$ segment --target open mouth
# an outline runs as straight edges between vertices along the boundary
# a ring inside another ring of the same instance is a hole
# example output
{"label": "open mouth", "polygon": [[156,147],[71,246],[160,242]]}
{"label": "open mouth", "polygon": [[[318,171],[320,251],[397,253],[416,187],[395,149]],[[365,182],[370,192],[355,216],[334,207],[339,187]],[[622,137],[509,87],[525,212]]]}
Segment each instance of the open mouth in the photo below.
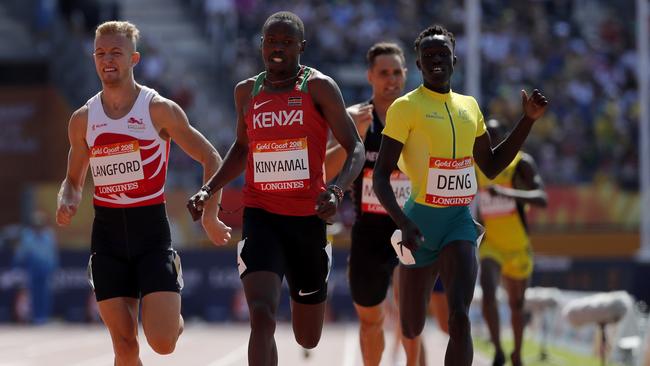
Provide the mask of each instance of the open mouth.
{"label": "open mouth", "polygon": [[280,63],[284,62],[285,59],[283,57],[279,56],[272,56],[270,59],[270,61],[276,63]]}
{"label": "open mouth", "polygon": [[108,73],[112,72],[116,72],[118,70],[114,67],[106,67],[102,69],[103,72]]}
{"label": "open mouth", "polygon": [[444,71],[443,67],[439,66],[436,66],[432,68],[432,73],[436,74],[440,74],[444,73]]}

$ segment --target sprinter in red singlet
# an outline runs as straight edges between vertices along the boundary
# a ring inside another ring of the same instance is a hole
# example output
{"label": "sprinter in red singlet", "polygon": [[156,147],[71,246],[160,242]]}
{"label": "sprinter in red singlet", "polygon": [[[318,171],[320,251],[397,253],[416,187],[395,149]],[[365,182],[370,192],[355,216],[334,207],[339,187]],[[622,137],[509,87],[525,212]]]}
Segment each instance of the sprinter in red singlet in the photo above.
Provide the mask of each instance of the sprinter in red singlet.
{"label": "sprinter in red singlet", "polygon": [[[170,231],[165,208],[164,184],[167,170],[170,143],[173,139],[186,153],[203,165],[205,178],[210,177],[219,166],[221,159],[214,147],[196,130],[190,126],[184,112],[177,104],[158,95],[156,91],[136,83],[133,76],[133,68],[141,58],[136,49],[139,31],[132,23],[112,20],[98,26],[95,37],[94,61],[103,89],[72,115],[68,129],[70,144],[67,172],[58,195],[56,219],[59,226],[68,226],[81,200],[84,181],[89,167],[94,181],[94,196],[95,216],[93,224],[89,265],[89,282],[94,289],[101,317],[111,335],[115,357],[114,364],[120,366],[143,365],[139,359],[138,320],[140,300],[142,304],[142,323],[147,341],[153,350],[161,354],[171,353],[183,328],[183,319],[180,314],[182,279],[179,256],[172,247]],[[212,241],[221,246],[230,239],[230,229],[217,218],[218,208],[216,200],[205,207],[202,223]]]}
{"label": "sprinter in red singlet", "polygon": [[[270,16],[264,24],[261,48],[265,71],[238,84],[235,89],[237,115],[237,137],[225,158],[223,165],[202,189],[189,200],[190,210],[199,211],[213,193],[246,170],[242,240],[238,245],[238,266],[250,312],[251,330],[248,354],[249,365],[278,365],[278,356],[274,338],[275,318],[280,298],[282,278],[286,276],[290,291],[293,329],[297,343],[308,349],[315,347],[321,336],[327,291],[327,281],[331,264],[331,248],[326,239],[325,221],[334,214],[345,190],[360,172],[364,161],[364,148],[350,117],[346,112],[342,96],[336,83],[329,77],[312,68],[300,64],[299,58],[305,47],[303,22],[291,12],[279,12]],[[348,157],[335,183],[326,188],[323,169],[328,129],[345,149]]]}

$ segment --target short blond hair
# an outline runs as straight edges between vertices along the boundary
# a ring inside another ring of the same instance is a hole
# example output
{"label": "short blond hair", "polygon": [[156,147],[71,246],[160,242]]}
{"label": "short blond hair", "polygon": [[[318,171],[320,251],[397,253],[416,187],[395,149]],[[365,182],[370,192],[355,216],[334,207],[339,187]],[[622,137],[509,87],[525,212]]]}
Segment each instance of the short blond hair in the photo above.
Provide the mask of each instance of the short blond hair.
{"label": "short blond hair", "polygon": [[119,34],[123,35],[129,39],[132,43],[134,47],[134,51],[137,47],[137,43],[139,39],[140,33],[137,27],[132,23],[128,21],[108,21],[101,24],[96,28],[95,35],[95,39],[102,35],[115,34]]}

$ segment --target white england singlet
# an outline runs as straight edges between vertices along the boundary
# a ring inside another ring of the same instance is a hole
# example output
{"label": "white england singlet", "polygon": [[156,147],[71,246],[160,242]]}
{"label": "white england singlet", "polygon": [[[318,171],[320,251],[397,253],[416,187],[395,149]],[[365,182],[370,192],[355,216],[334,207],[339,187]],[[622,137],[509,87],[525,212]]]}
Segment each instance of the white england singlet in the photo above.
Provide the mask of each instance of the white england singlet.
{"label": "white england singlet", "polygon": [[170,142],[161,138],[153,125],[149,109],[150,101],[158,93],[154,90],[140,85],[141,90],[131,110],[121,119],[111,119],[105,114],[101,99],[101,91],[87,102],[88,114],[86,141],[90,151],[90,167],[94,183],[94,204],[98,206],[123,208],[143,206],[164,203],[164,191]]}

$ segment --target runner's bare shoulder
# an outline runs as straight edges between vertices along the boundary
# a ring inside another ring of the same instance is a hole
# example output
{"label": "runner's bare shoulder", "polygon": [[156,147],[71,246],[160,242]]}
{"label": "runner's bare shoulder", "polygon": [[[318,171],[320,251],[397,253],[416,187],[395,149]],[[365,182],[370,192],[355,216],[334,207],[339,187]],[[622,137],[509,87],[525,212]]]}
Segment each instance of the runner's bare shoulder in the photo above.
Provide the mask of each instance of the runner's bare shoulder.
{"label": "runner's bare shoulder", "polygon": [[334,79],[327,75],[315,69],[312,69],[307,83],[309,92],[318,108],[321,103],[326,104],[340,102],[342,103],[342,97],[340,89]]}
{"label": "runner's bare shoulder", "polygon": [[255,75],[247,79],[240,81],[235,87],[234,92],[235,102],[238,110],[244,111],[247,110],[252,94],[253,89],[256,79]]}
{"label": "runner's bare shoulder", "polygon": [[308,87],[310,92],[315,89],[328,86],[336,85],[334,79],[318,70],[310,67],[311,71],[308,78]]}
{"label": "runner's bare shoulder", "polygon": [[162,113],[167,113],[172,112],[176,109],[180,109],[179,105],[173,101],[158,94],[155,94],[152,98],[149,104],[149,108],[152,115],[152,119],[155,115]]}
{"label": "runner's bare shoulder", "polygon": [[87,128],[88,116],[88,109],[89,109],[87,105],[83,105],[83,106],[74,111],[70,119],[68,128],[70,133],[79,133],[85,136]]}

